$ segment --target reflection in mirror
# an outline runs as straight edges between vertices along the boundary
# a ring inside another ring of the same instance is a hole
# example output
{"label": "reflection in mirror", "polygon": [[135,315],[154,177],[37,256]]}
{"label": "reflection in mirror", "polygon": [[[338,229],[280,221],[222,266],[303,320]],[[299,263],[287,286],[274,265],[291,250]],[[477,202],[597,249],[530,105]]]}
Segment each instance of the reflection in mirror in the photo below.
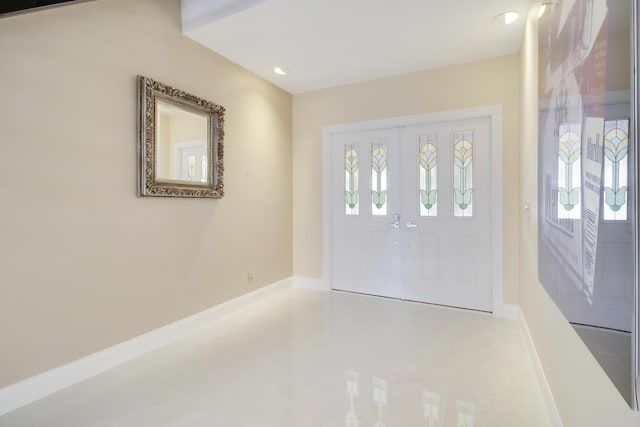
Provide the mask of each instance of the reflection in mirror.
{"label": "reflection in mirror", "polygon": [[223,196],[223,126],[224,108],[218,105],[142,76],[139,76],[140,127],[139,142],[140,161],[139,170],[140,183],[139,188],[140,195],[146,196],[203,197],[218,198]]}
{"label": "reflection in mirror", "polygon": [[348,399],[348,411],[346,415],[346,427],[359,427],[359,420],[355,411],[355,401],[359,394],[358,385],[359,378],[359,374],[355,371],[347,370],[346,377],[346,391]]}
{"label": "reflection in mirror", "polygon": [[426,391],[423,391],[423,396],[424,416],[428,422],[427,427],[440,427],[440,395]]}
{"label": "reflection in mirror", "polygon": [[475,423],[476,409],[474,404],[462,401],[456,401],[456,408],[457,416],[456,427],[474,427]]}
{"label": "reflection in mirror", "polygon": [[207,169],[207,128],[207,117],[184,110],[162,101],[158,101],[156,107],[156,138],[157,142],[156,159],[156,180],[168,182],[175,181],[208,182],[209,176]]}
{"label": "reflection in mirror", "polygon": [[630,406],[636,407],[635,374],[636,349],[634,343],[636,307],[634,303],[636,266],[634,260],[636,219],[637,143],[632,119],[635,115],[633,104],[635,94],[632,90],[632,36],[637,32],[631,21],[633,0],[598,0],[580,1],[558,0],[540,14],[539,29],[539,230],[539,275],[540,281]]}
{"label": "reflection in mirror", "polygon": [[384,379],[373,377],[373,400],[377,407],[378,418],[376,424],[375,422],[374,427],[386,427],[384,420],[384,408],[386,408],[388,404],[387,395],[387,381]]}
{"label": "reflection in mirror", "polygon": [[[389,412],[388,403],[388,395],[391,391],[387,380],[375,376],[371,377],[371,389],[367,386],[363,387],[365,396],[370,389],[372,396],[371,405],[357,401],[361,395],[360,374],[347,368],[345,377],[346,407],[345,427],[359,427],[362,423],[360,418],[371,421],[375,420],[371,426],[376,427],[386,427],[385,419],[389,420],[395,417],[395,423],[399,421],[398,415],[404,417],[408,414],[418,417],[423,416],[425,424],[418,422],[418,418],[412,419],[416,425],[425,425],[429,427],[439,427],[453,425],[460,427],[476,427],[477,408],[475,404],[465,400],[455,400],[455,407],[446,405],[446,399],[439,394],[430,391],[422,390],[422,412],[417,408],[408,410],[401,405],[395,410],[407,411],[401,415]],[[410,393],[401,392],[404,402],[419,402],[417,394],[413,400]],[[394,393],[398,394],[400,390],[395,388]],[[419,389],[412,389],[412,391],[420,393]],[[359,417],[357,411],[361,412]],[[407,417],[402,420],[407,421]]]}

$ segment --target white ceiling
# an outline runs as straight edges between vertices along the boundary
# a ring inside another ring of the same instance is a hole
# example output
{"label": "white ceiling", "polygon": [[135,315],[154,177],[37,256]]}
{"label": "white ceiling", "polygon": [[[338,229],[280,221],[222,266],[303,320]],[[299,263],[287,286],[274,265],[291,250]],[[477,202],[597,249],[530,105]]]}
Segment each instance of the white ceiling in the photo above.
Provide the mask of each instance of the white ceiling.
{"label": "white ceiling", "polygon": [[[422,70],[516,53],[520,47],[530,0],[182,0],[183,33],[216,52],[293,94]],[[507,26],[492,22],[495,16],[506,11],[520,12],[520,19],[514,24]],[[288,76],[276,75],[273,70],[277,65],[288,70]]]}

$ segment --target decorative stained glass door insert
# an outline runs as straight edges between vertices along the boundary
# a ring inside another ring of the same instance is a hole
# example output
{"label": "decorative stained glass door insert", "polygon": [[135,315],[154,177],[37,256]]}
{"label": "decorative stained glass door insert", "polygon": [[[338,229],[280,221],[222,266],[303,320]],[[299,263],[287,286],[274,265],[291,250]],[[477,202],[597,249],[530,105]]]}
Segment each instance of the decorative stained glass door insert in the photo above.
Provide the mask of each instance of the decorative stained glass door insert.
{"label": "decorative stained glass door insert", "polygon": [[429,217],[437,216],[437,193],[438,189],[437,170],[437,135],[424,135],[419,137],[419,163],[420,175],[419,179],[420,191],[420,216]]}
{"label": "decorative stained glass door insert", "polygon": [[349,144],[345,146],[344,164],[345,170],[345,205],[346,215],[358,215],[359,213],[359,161],[358,144]]}
{"label": "decorative stained glass door insert", "polygon": [[385,142],[377,140],[371,143],[371,160],[372,188],[371,192],[372,206],[372,215],[377,216],[383,216],[387,214],[387,205],[386,201],[387,189],[387,147]]}
{"label": "decorative stained glass door insert", "polygon": [[473,207],[472,203],[473,187],[473,132],[468,131],[466,132],[453,132],[453,173],[454,181],[453,185],[454,201],[454,216],[459,217],[469,217],[473,215]]}

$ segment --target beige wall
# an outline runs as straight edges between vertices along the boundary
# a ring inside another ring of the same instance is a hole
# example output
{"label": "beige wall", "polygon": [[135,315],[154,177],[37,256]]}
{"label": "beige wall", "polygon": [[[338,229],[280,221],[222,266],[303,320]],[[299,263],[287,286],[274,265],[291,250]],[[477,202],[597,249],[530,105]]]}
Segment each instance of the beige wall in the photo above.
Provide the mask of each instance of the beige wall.
{"label": "beige wall", "polygon": [[[0,19],[0,192],[2,203],[0,214],[0,387],[110,346],[291,275],[292,201],[291,96],[283,91],[195,43],[180,33],[180,0],[103,0]],[[136,74],[141,74],[226,106],[225,145],[225,198],[218,200],[136,198]],[[255,280],[247,284],[247,270],[254,272]]]}
{"label": "beige wall", "polygon": [[518,92],[518,56],[514,55],[361,83],[298,95],[293,98],[294,216],[294,276],[322,278],[323,243],[322,238],[322,163],[321,130],[323,126],[353,122],[498,104],[503,105],[503,198],[504,292],[505,303],[518,304],[518,256],[514,248],[518,248],[518,161],[519,157],[518,138],[519,103]]}
{"label": "beige wall", "polygon": [[537,75],[538,63],[537,40],[537,11],[533,11],[530,16],[521,51],[521,109],[520,128],[521,206],[531,200],[531,215],[520,213],[520,303],[560,414],[565,427],[610,426],[623,427],[640,426],[640,414],[631,410],[543,288],[537,278],[537,234],[538,230],[537,205],[537,152],[538,148]]}

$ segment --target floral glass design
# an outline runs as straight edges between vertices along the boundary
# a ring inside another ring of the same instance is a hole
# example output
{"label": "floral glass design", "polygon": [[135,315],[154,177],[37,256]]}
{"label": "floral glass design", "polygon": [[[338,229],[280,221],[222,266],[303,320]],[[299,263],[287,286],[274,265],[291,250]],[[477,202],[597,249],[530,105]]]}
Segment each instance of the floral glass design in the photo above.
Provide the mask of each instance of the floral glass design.
{"label": "floral glass design", "polygon": [[453,187],[454,203],[453,205],[455,217],[471,217],[473,214],[473,201],[472,197],[473,187],[473,133],[469,131],[465,132],[453,132]]}
{"label": "floral glass design", "polygon": [[345,171],[345,191],[344,195],[345,203],[345,215],[359,215],[359,195],[358,191],[359,179],[359,164],[358,145],[356,144],[345,145],[344,165]]}
{"label": "floral glass design", "polygon": [[581,123],[565,123],[559,125],[558,178],[558,218],[563,219],[579,219],[581,210],[580,202],[581,182],[581,166],[580,162],[581,152]]}
{"label": "floral glass design", "polygon": [[187,179],[191,181],[195,179],[196,167],[196,159],[195,155],[189,155],[188,158],[188,162]]}
{"label": "floral glass design", "polygon": [[628,159],[629,141],[628,137],[629,125],[629,120],[606,120],[604,132],[604,160],[603,181],[604,187],[603,220],[627,220],[628,173]]}
{"label": "floral glass design", "polygon": [[419,168],[420,174],[419,178],[420,198],[420,216],[429,217],[437,216],[437,135],[428,135],[419,137]]}
{"label": "floral glass design", "polygon": [[373,141],[371,147],[371,165],[372,189],[371,193],[372,199],[372,215],[377,216],[383,216],[387,214],[387,202],[386,198],[387,194],[387,148],[385,143],[380,141]]}
{"label": "floral glass design", "polygon": [[207,168],[208,166],[207,159],[206,155],[202,155],[204,156],[201,156],[201,171],[202,169],[201,180],[202,182],[206,182],[207,180]]}

